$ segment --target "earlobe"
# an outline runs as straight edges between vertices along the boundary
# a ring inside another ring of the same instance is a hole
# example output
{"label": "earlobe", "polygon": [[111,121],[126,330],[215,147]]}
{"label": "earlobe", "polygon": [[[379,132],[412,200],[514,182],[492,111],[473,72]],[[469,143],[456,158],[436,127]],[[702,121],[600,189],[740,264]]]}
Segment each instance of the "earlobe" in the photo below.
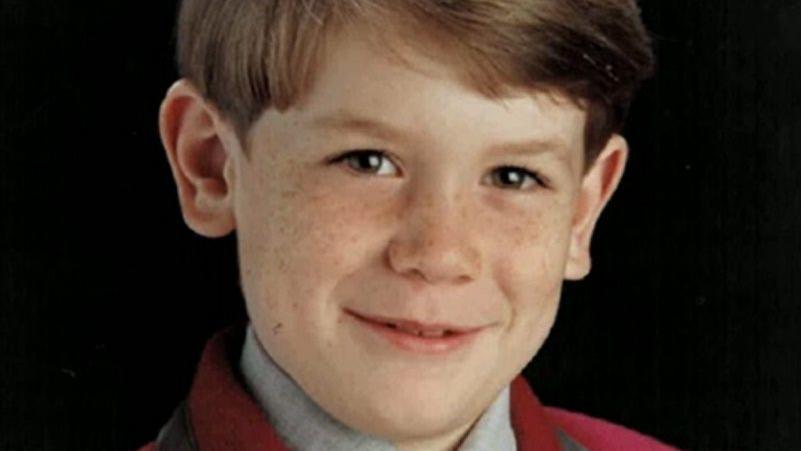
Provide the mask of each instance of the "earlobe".
{"label": "earlobe", "polygon": [[628,154],[628,146],[624,138],[619,135],[613,135],[583,178],[581,186],[572,226],[569,250],[565,273],[565,280],[581,280],[589,273],[591,266],[590,243],[595,226],[603,210],[615,191],[623,175]]}
{"label": "earlobe", "polygon": [[212,105],[208,104],[192,85],[185,80],[180,80],[169,89],[162,103],[160,113],[160,131],[162,140],[178,191],[179,200],[184,220],[189,227],[198,234],[209,237],[218,237],[226,235],[235,229],[232,200],[233,196],[232,155],[236,150],[227,148],[222,135],[227,132],[225,125]]}

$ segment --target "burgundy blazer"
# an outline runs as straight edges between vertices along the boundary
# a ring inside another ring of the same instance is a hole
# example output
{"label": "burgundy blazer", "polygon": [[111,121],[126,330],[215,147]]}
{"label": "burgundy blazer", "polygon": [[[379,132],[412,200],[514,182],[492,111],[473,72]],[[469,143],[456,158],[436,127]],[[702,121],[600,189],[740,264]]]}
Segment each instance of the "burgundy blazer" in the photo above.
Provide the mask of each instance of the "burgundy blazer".
{"label": "burgundy blazer", "polygon": [[[142,447],[139,451],[257,451],[289,451],[267,420],[260,407],[246,391],[235,369],[244,340],[244,327],[232,327],[215,335],[206,345],[188,397],[176,410],[173,416],[160,432],[156,440]],[[518,375],[511,384],[510,393],[511,419],[518,449],[522,451],[596,450],[601,451],[666,451],[675,449],[656,440],[621,426],[588,416],[556,408],[542,406],[524,378]]]}

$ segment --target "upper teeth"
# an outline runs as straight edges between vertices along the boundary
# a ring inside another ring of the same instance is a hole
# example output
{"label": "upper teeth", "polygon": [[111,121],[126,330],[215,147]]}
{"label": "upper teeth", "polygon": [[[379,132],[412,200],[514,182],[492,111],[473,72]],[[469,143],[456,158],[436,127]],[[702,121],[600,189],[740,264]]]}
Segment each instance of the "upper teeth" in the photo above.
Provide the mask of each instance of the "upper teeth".
{"label": "upper teeth", "polygon": [[440,337],[444,336],[446,332],[445,330],[427,331],[422,331],[409,328],[399,325],[393,323],[393,326],[402,331],[420,336],[427,337]]}
{"label": "upper teeth", "polygon": [[441,337],[445,335],[446,331],[442,330],[438,330],[440,331],[435,331],[421,332],[418,334],[424,337]]}

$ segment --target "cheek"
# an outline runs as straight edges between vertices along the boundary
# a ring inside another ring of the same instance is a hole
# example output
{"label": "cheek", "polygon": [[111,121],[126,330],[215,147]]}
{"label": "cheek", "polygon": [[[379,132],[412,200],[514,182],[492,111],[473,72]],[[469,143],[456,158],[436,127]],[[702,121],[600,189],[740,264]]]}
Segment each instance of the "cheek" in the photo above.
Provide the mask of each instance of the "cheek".
{"label": "cheek", "polygon": [[331,190],[306,183],[302,190],[290,186],[277,187],[266,184],[253,184],[258,187],[238,197],[237,222],[241,269],[244,288],[249,289],[252,300],[261,299],[269,309],[269,303],[283,303],[273,308],[286,309],[286,303],[292,303],[301,317],[313,315],[320,303],[310,302],[298,302],[299,299],[325,299],[336,283],[354,269],[368,251],[365,239],[371,236],[372,220],[367,214],[367,207],[349,198],[331,195]]}
{"label": "cheek", "polygon": [[553,311],[558,303],[564,277],[569,243],[571,214],[566,204],[543,205],[536,215],[516,216],[525,219],[512,223],[495,236],[499,237],[495,248],[504,251],[496,254],[494,264],[495,272],[494,276],[510,305],[514,316],[513,321],[531,323],[540,321],[542,315],[546,315]]}

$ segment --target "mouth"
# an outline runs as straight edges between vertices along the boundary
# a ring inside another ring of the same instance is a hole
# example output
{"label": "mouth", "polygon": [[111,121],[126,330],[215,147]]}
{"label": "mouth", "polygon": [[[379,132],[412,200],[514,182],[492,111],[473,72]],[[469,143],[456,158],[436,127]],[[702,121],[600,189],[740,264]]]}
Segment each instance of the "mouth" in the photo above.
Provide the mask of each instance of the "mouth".
{"label": "mouth", "polygon": [[452,351],[465,346],[472,341],[484,327],[468,327],[459,325],[440,323],[424,323],[413,320],[391,318],[380,316],[362,314],[349,310],[344,311],[360,324],[377,333],[393,345],[406,351],[428,354],[440,354]]}
{"label": "mouth", "polygon": [[467,327],[442,323],[424,323],[414,320],[396,319],[374,315],[367,315],[358,313],[350,310],[345,310],[349,314],[356,317],[361,320],[388,327],[398,330],[398,331],[423,337],[429,337],[434,338],[469,333],[479,329],[482,327]]}

